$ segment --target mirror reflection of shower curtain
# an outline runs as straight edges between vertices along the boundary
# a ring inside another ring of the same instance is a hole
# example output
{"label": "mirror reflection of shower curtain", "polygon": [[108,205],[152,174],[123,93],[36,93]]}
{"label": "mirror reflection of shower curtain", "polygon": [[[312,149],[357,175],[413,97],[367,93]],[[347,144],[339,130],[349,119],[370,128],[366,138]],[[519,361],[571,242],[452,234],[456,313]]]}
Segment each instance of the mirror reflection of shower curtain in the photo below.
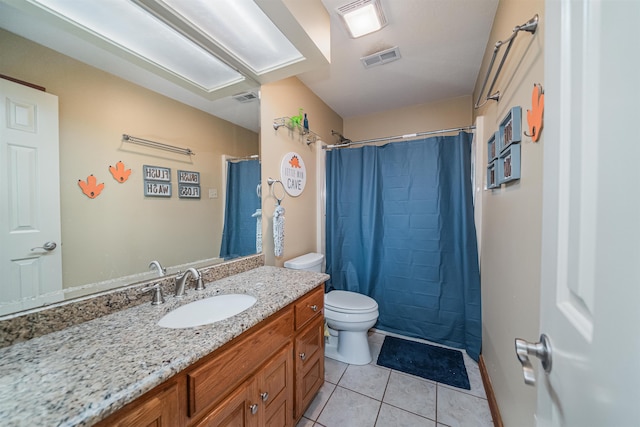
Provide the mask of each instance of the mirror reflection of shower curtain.
{"label": "mirror reflection of shower curtain", "polygon": [[235,162],[227,161],[227,180],[224,225],[220,253],[221,258],[228,259],[255,254],[257,250],[258,237],[256,231],[256,224],[261,218],[257,214],[261,207],[261,200],[256,191],[256,187],[260,182],[260,163],[258,159]]}

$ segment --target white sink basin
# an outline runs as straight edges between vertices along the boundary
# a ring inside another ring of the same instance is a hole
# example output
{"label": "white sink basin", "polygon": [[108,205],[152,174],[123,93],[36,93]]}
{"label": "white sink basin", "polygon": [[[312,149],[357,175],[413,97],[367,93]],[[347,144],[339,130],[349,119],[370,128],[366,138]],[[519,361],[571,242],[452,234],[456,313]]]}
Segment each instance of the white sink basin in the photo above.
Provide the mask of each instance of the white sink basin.
{"label": "white sink basin", "polygon": [[243,294],[230,294],[226,295],[220,295],[200,300],[181,306],[166,314],[158,323],[159,326],[169,328],[186,328],[210,324],[231,317],[244,311],[254,305],[257,300],[254,296]]}

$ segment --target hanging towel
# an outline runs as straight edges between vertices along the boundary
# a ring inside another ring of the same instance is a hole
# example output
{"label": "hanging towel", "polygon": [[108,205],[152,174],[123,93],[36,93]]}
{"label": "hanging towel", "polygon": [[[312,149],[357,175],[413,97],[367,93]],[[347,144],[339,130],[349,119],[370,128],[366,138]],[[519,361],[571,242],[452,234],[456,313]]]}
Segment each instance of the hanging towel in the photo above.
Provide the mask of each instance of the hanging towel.
{"label": "hanging towel", "polygon": [[252,217],[256,218],[256,253],[261,253],[262,251],[262,216],[261,209],[257,209],[255,213],[251,215],[253,216]]}
{"label": "hanging towel", "polygon": [[274,252],[276,257],[279,257],[283,255],[284,245],[284,219],[285,209],[281,205],[277,205],[274,212],[273,219]]}

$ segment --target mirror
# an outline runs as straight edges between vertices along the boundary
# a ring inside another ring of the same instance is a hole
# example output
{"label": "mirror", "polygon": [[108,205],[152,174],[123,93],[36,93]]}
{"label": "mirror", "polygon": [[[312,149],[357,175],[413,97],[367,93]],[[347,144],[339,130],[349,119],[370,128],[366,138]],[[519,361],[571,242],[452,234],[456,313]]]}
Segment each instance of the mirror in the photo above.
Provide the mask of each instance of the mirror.
{"label": "mirror", "polygon": [[[63,287],[58,299],[76,297],[156,277],[158,271],[149,271],[149,262],[157,260],[172,273],[189,266],[209,265],[221,262],[220,255],[226,194],[224,162],[227,157],[245,157],[259,154],[259,136],[257,132],[237,125],[92,67],[6,31],[0,29],[0,68],[3,74],[44,87],[58,98],[59,119],[60,175],[49,178],[60,180],[61,240]],[[169,169],[172,197],[145,196],[144,166]],[[199,172],[200,198],[179,197],[178,171]],[[132,144],[123,140],[123,133],[192,150],[193,156]],[[91,174],[104,186],[102,193],[94,198],[85,197],[77,182],[87,179]],[[117,181],[108,170],[119,162],[132,171],[126,183]],[[255,201],[260,201],[255,194],[256,183],[251,185]],[[255,99],[255,115],[259,108]],[[254,228],[256,219],[250,218]]]}

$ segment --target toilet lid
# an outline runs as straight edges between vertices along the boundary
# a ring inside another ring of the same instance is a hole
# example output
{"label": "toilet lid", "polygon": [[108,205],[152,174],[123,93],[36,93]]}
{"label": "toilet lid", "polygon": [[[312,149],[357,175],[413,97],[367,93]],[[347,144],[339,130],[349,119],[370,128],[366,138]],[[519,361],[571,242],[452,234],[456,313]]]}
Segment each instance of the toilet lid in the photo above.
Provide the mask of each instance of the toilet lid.
{"label": "toilet lid", "polygon": [[379,307],[375,300],[365,295],[348,291],[335,290],[325,294],[325,307],[335,311],[344,312],[367,312],[376,310]]}

